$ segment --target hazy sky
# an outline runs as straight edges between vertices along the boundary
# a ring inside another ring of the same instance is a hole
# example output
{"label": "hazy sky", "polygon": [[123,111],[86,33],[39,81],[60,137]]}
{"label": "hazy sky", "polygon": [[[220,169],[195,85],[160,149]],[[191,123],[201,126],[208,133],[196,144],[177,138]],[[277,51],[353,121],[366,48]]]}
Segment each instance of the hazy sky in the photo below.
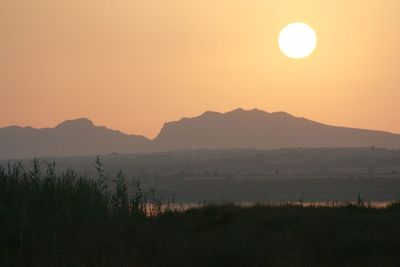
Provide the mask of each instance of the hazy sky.
{"label": "hazy sky", "polygon": [[[30,125],[36,127],[54,127],[59,121],[80,117],[88,117],[98,124],[121,130],[127,133],[155,136],[165,121],[197,115],[207,110],[226,111],[240,107],[248,109],[259,108],[268,111],[283,111],[329,124],[386,130],[400,133],[400,0],[338,0],[334,1],[268,0],[76,0],[0,0],[0,127],[8,125]],[[307,59],[295,60],[285,57],[278,48],[277,39],[282,26],[295,21],[304,21],[314,28],[318,36],[317,50]]]}

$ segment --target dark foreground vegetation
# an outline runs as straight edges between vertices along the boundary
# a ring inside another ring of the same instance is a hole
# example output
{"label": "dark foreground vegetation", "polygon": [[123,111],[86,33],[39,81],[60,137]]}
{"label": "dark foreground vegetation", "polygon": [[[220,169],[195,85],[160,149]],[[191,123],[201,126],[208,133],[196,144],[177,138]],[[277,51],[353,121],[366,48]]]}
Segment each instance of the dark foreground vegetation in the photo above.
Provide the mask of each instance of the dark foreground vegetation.
{"label": "dark foreground vegetation", "polygon": [[32,169],[26,172],[19,163],[0,169],[0,266],[232,266],[400,266],[400,205],[394,204],[385,209],[368,208],[361,201],[356,205],[341,207],[304,207],[297,205],[238,207],[234,205],[206,206],[179,211],[170,203],[163,206],[152,190],[144,191],[138,182],[128,186],[121,172],[113,180],[105,176],[100,160],[96,162],[97,180],[84,179],[70,169],[58,175],[52,162],[45,171],[40,170],[39,161],[34,161]]}

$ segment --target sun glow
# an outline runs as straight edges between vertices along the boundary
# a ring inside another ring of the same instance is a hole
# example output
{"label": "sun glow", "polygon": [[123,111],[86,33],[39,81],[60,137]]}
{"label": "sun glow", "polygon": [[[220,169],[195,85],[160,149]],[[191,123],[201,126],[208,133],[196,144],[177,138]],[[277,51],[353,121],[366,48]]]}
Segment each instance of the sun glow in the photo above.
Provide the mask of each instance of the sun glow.
{"label": "sun glow", "polygon": [[315,50],[317,43],[317,37],[315,31],[308,25],[304,23],[299,22],[295,22],[288,25],[282,29],[279,35],[279,46],[283,54],[291,58],[295,59],[299,59],[307,57]]}

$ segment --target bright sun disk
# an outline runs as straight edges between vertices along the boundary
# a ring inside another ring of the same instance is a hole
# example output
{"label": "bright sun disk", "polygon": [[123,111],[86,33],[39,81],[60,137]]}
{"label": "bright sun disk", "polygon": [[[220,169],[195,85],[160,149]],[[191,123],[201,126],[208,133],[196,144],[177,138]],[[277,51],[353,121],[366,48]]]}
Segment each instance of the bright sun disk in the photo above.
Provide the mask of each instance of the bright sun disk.
{"label": "bright sun disk", "polygon": [[317,37],[315,31],[308,25],[304,23],[300,22],[296,22],[288,25],[284,27],[281,31],[279,35],[279,46],[283,54],[291,58],[295,59],[299,59],[304,58],[308,56],[315,50],[317,43]]}

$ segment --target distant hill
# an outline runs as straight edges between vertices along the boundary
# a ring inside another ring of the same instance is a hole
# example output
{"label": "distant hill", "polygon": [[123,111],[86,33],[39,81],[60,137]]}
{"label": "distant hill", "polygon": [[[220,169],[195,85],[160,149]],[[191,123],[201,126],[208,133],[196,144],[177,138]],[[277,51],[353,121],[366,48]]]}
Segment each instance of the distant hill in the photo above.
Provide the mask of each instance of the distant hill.
{"label": "distant hill", "polygon": [[256,109],[250,110],[237,109],[226,113],[206,112],[195,118],[184,118],[178,121],[166,123],[156,138],[152,140],[136,135],[129,135],[103,127],[96,126],[89,120],[84,118],[66,121],[53,128],[37,129],[29,127],[23,127],[13,126],[0,129],[0,159],[24,158],[54,156],[77,156],[116,153],[152,152],[161,151],[195,149],[255,148],[264,149],[303,147],[311,148],[322,147],[363,147],[400,148],[400,135],[386,132],[331,126],[312,121],[304,118],[299,118],[283,112],[270,113]]}
{"label": "distant hill", "polygon": [[54,128],[37,129],[29,127],[23,127],[13,126],[0,129],[0,158],[24,158],[54,156],[75,156],[92,155],[110,153],[114,152],[127,153],[146,150],[149,145],[150,140],[144,137],[135,135],[127,135],[120,132],[103,127],[96,126],[88,119],[83,118],[79,119],[66,121],[58,125]]}
{"label": "distant hill", "polygon": [[400,135],[379,131],[357,129],[331,126],[312,121],[304,118],[298,118],[284,112],[269,113],[258,109],[249,110],[237,109],[227,113],[207,112],[195,118],[184,118],[178,121],[166,123],[154,141],[155,147],[161,150],[193,149],[204,148],[252,148],[267,149],[301,147],[366,147],[373,146],[385,148],[400,148]]}

